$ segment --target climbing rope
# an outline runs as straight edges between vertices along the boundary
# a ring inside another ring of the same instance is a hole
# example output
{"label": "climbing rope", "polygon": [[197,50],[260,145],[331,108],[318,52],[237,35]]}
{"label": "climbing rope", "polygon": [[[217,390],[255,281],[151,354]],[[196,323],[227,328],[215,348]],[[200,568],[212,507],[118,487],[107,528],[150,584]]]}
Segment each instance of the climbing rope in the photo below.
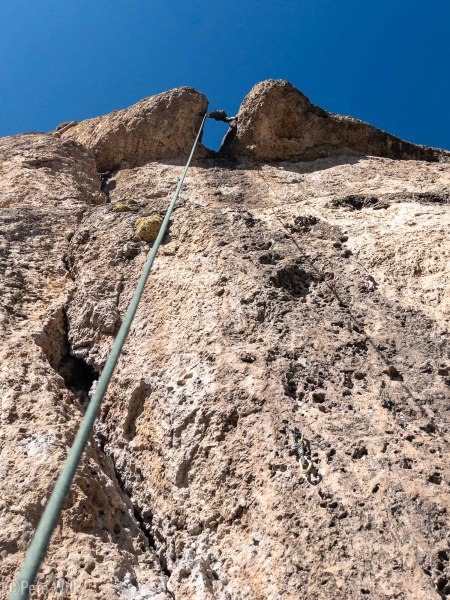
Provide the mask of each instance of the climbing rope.
{"label": "climbing rope", "polygon": [[124,316],[123,321],[97,384],[96,390],[90,401],[68,456],[54,487],[53,491],[44,510],[33,538],[25,557],[19,576],[13,585],[9,600],[27,600],[40,567],[43,561],[52,535],[61,514],[66,497],[86,446],[102,401],[106,392],[132,323],[136,312],[156,255],[166,232],[170,218],[183,185],[185,178],[203,129],[207,114],[203,118],[189,156],[160,228],[158,235],[150,252],[128,308]]}

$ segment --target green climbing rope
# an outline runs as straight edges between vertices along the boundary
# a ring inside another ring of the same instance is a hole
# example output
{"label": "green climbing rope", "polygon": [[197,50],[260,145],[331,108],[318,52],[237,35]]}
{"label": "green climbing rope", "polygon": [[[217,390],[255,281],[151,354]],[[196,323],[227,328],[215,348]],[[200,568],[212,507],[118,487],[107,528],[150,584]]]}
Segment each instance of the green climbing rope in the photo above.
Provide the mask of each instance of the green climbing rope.
{"label": "green climbing rope", "polygon": [[155,258],[168,226],[170,218],[181,190],[198,142],[200,138],[207,115],[206,113],[203,118],[186,164],[170,203],[156,239],[146,261],[143,271],[124,317],[123,321],[97,384],[95,392],[90,401],[68,456],[42,515],[32,541],[28,549],[22,568],[16,581],[13,585],[9,600],[27,600],[42,562],[44,560],[47,548],[62,511],[64,502],[92,430],[94,423],[129,331]]}

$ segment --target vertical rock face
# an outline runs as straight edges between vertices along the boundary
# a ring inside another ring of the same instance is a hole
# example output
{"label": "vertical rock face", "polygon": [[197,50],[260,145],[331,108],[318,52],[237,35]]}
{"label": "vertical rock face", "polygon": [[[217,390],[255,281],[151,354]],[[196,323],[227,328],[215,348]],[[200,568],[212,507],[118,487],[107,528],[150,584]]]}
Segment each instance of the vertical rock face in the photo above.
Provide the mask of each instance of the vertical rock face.
{"label": "vertical rock face", "polygon": [[238,116],[237,126],[233,136],[228,136],[223,151],[229,154],[243,156],[264,161],[292,161],[309,160],[343,153],[343,149],[370,155],[389,157],[394,159],[437,160],[449,160],[450,153],[409,143],[357,119],[328,112],[312,104],[307,97],[286,80],[268,80],[255,85],[243,101]]}
{"label": "vertical rock face", "polygon": [[[240,157],[199,158],[189,172],[185,188],[151,276],[96,427],[38,581],[35,598],[57,598],[56,580],[70,599],[279,600],[346,598],[439,600],[450,593],[448,527],[450,473],[448,465],[450,359],[448,352],[449,287],[449,164],[348,154],[346,144],[337,155],[315,160],[267,165]],[[2,272],[1,416],[0,471],[7,485],[0,501],[0,577],[7,584],[13,579],[81,418],[90,387],[103,366],[150,247],[134,234],[137,218],[162,215],[183,165],[175,146],[161,161],[158,148],[137,160],[134,146],[121,145],[120,167],[101,187],[96,168],[104,170],[95,146],[64,138],[79,125],[66,128],[66,134],[18,136],[1,140]],[[304,451],[314,468],[302,477],[292,431],[297,426],[305,435]],[[270,113],[261,127],[253,147],[269,149]],[[242,108],[234,150],[237,154],[247,122]],[[188,129],[168,112],[165,123]],[[259,103],[247,117],[259,123]]]}
{"label": "vertical rock face", "polygon": [[[0,139],[1,314],[0,329],[0,383],[1,405],[0,476],[3,483],[0,501],[0,592],[2,600],[8,596],[8,585],[16,573],[81,419],[88,389],[96,375],[82,362],[71,354],[67,335],[68,323],[66,311],[75,288],[67,263],[69,241],[88,213],[105,202],[92,154],[75,141],[62,141],[51,135],[35,134]],[[121,489],[111,460],[102,452],[100,440],[92,440],[83,460],[66,504],[63,518],[54,536],[47,559],[38,582],[34,598],[113,598],[137,589],[137,580],[155,592],[165,587],[156,558],[134,514],[131,502]]]}
{"label": "vertical rock face", "polygon": [[66,139],[75,139],[94,151],[98,171],[107,172],[122,166],[133,167],[142,165],[150,160],[183,157],[189,152],[208,104],[206,97],[190,87],[182,87],[147,98],[126,109],[112,112],[108,115],[86,120],[80,123],[64,124],[54,132]]}

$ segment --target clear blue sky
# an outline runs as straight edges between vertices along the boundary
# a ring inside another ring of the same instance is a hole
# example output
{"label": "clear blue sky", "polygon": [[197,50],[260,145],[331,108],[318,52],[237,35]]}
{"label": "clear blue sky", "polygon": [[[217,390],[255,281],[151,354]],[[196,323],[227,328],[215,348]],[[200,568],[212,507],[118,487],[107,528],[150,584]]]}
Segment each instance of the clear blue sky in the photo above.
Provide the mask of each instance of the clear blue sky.
{"label": "clear blue sky", "polygon": [[[269,78],[287,78],[317,104],[329,110],[358,117],[413,142],[450,149],[450,0],[230,0],[221,2],[193,0],[0,0],[0,136],[27,131],[48,131],[65,120],[79,120],[128,106],[146,96],[182,85],[191,85],[206,94],[210,101],[210,108],[224,108],[230,113],[237,111],[240,102],[255,82]],[[214,148],[224,131],[223,125],[209,122],[205,143]]]}

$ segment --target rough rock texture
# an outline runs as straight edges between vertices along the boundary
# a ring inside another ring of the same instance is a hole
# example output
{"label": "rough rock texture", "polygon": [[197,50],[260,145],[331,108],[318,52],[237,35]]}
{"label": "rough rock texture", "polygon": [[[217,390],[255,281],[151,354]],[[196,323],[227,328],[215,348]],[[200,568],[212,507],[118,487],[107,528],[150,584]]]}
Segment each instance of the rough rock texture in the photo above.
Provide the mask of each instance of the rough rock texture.
{"label": "rough rock texture", "polygon": [[409,159],[433,161],[442,160],[450,161],[450,153],[445,151],[409,143],[357,119],[328,112],[312,104],[307,97],[286,80],[267,80],[255,85],[243,101],[238,114],[237,127],[232,129],[229,135],[225,137],[223,150],[227,153],[265,161],[294,161],[309,160],[339,154],[345,149],[369,155],[381,156],[399,159]]}
{"label": "rough rock texture", "polygon": [[[51,135],[36,134],[0,139],[0,257],[1,280],[0,363],[1,424],[0,449],[0,478],[3,483],[0,501],[0,598],[7,598],[7,587],[21,562],[55,478],[60,470],[79,423],[87,393],[86,386],[91,384],[95,375],[69,355],[66,308],[75,286],[66,265],[69,240],[79,227],[84,215],[106,200],[100,189],[100,183],[92,156],[74,141],[62,141]],[[158,565],[139,524],[136,520],[131,502],[121,489],[110,458],[103,453],[99,444],[93,441],[84,459],[66,505],[63,520],[54,537],[34,598],[114,598],[137,589],[137,579],[145,589],[157,591],[165,588]],[[58,594],[54,582],[67,591],[67,595]]]}
{"label": "rough rock texture", "polygon": [[[438,600],[450,595],[449,500],[450,469],[448,465],[450,360],[448,338],[450,272],[449,213],[450,164],[345,154],[306,162],[265,165],[243,159],[198,159],[192,167],[165,242],[160,252],[91,441],[33,598],[58,598],[53,581],[63,579],[68,599],[320,600],[329,598]],[[69,445],[98,372],[103,366],[150,247],[134,235],[136,218],[163,213],[183,166],[179,159],[153,161],[139,167],[121,169],[108,179],[102,195],[92,156],[78,144],[49,134],[2,139],[3,267],[2,395],[0,469],[5,486],[0,503],[0,579],[8,584],[15,573]],[[309,478],[301,477],[290,430],[296,425],[305,433],[306,451],[315,466]],[[130,207],[126,213],[114,210],[117,202]]]}
{"label": "rough rock texture", "polygon": [[73,139],[83,144],[94,152],[98,170],[105,172],[121,167],[133,167],[142,165],[151,160],[185,156],[190,150],[203,116],[207,109],[207,100],[205,96],[190,87],[182,87],[144,99],[127,109],[115,111],[107,115],[83,121],[77,124],[73,122],[62,124],[54,133],[66,139]]}

